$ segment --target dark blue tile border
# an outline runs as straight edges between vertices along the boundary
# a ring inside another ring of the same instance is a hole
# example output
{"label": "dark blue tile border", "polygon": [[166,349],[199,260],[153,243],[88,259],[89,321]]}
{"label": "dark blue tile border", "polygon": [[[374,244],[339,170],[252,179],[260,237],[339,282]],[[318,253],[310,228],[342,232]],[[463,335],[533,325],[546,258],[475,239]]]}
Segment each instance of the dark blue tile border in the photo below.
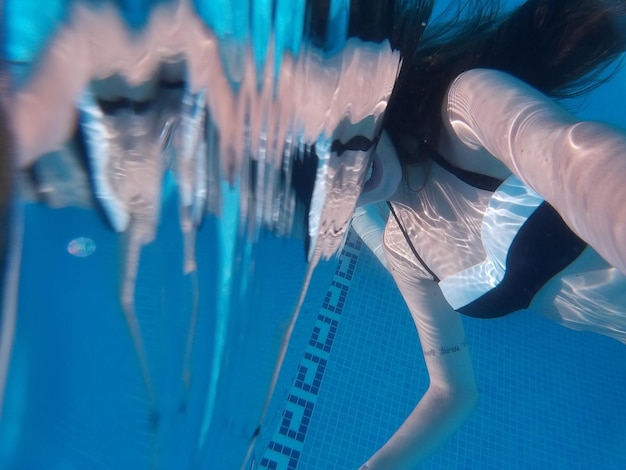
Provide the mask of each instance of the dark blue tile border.
{"label": "dark blue tile border", "polygon": [[296,470],[299,461],[321,384],[338,327],[357,262],[362,243],[358,236],[351,231],[348,236],[340,257],[330,286],[323,302],[303,357],[299,365],[296,377],[290,389],[281,420],[260,462],[260,468],[271,470]]}

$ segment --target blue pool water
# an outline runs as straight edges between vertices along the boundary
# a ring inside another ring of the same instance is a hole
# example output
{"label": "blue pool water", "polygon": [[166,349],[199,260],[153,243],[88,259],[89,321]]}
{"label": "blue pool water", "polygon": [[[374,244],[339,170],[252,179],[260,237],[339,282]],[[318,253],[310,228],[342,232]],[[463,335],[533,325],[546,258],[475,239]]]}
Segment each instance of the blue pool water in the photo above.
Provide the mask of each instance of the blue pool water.
{"label": "blue pool water", "polygon": [[[622,399],[626,384],[626,347],[615,340],[563,328],[530,311],[494,320],[465,319],[464,323],[473,359],[480,395],[479,405],[469,421],[421,469],[581,469],[596,468],[615,470],[626,468],[626,402]],[[326,307],[309,310],[308,315],[338,319],[335,323],[321,330],[308,324],[295,332],[294,357],[288,360],[284,370],[285,379],[293,377],[289,391],[276,397],[276,407],[282,409],[263,468],[292,468],[311,470],[355,468],[367,459],[404,420],[428,385],[428,378],[412,319],[392,281],[364,245],[349,253],[359,252],[353,275],[347,284],[345,303],[338,314],[329,315]],[[331,299],[337,299],[336,273],[329,290]],[[296,467],[289,466],[285,453],[295,454]],[[319,349],[320,336],[331,350],[325,353]],[[302,389],[318,380],[315,394]],[[323,363],[311,360],[310,350],[323,359]],[[300,436],[289,437],[289,431],[300,432]],[[302,343],[308,344],[305,353],[301,354]]]}
{"label": "blue pool water", "polygon": [[[2,450],[9,451],[12,437],[29,436],[38,446],[10,450],[30,457],[11,468],[35,469],[63,454],[74,466],[64,467],[57,460],[52,468],[136,468],[155,437],[149,428],[144,388],[132,348],[117,301],[116,271],[120,262],[116,237],[103,228],[94,214],[74,209],[53,212],[33,205],[26,213],[32,229],[25,242],[34,256],[44,257],[49,266],[65,266],[57,275],[38,268],[40,259],[26,259],[21,298],[27,315],[21,315],[13,361],[37,364],[35,373],[13,364],[6,409],[23,415],[19,429],[2,429]],[[259,468],[324,470],[357,468],[396,429],[427,387],[428,379],[414,325],[392,280],[353,232],[337,262],[323,263],[316,274],[294,334],[256,455]],[[481,395],[478,407],[468,422],[421,468],[432,469],[623,469],[626,465],[626,402],[622,399],[626,383],[626,347],[614,340],[562,328],[533,313],[522,313],[495,320],[464,320]],[[155,380],[163,392],[160,409],[175,410],[164,414],[158,440],[162,468],[186,468],[193,428],[199,432],[204,397],[188,396],[185,414],[176,411],[185,395],[180,379],[181,347],[189,321],[190,281],[175,275],[181,257],[173,250],[170,258],[161,245],[159,257],[148,252],[142,271],[154,284],[162,284],[164,276],[170,286],[159,300],[148,297],[149,284],[137,295],[144,308],[151,304],[160,312],[157,318],[142,317],[149,356],[158,358]],[[204,356],[210,355],[212,342],[210,318],[200,315],[192,364],[197,380],[208,380]],[[77,258],[67,253],[67,242],[80,235],[95,239],[98,249],[88,258]],[[212,283],[209,264],[216,254],[199,251],[203,286]],[[163,225],[159,236],[178,243],[176,232]],[[131,434],[115,423],[140,423]],[[274,319],[272,310],[257,312],[269,324]],[[249,370],[244,376],[253,376],[254,360],[248,354]],[[286,274],[275,280],[286,285],[294,281]],[[117,389],[102,382],[118,381]],[[97,262],[95,271],[84,262]],[[39,383],[22,383],[24,377]],[[53,303],[64,308],[47,309]],[[118,397],[101,395],[114,391]]]}
{"label": "blue pool water", "polygon": [[[476,374],[480,397],[478,406],[468,422],[421,469],[590,469],[620,470],[626,467],[626,346],[612,339],[562,328],[531,311],[493,320],[463,319]],[[267,448],[263,453],[265,468],[312,470],[357,468],[398,428],[428,387],[428,378],[414,324],[392,280],[365,245],[361,246],[356,235],[352,234],[353,246],[341,260],[335,276],[317,282],[329,284],[328,297],[337,303],[338,282],[344,295],[338,314],[330,315],[317,297],[307,304],[309,321],[303,320],[294,334],[294,345],[283,370],[283,391],[274,398],[275,428]],[[607,121],[626,128],[626,115],[613,102],[626,100],[626,71],[622,68],[612,81],[589,95],[581,102],[567,104],[583,118]],[[342,274],[342,265],[354,264],[349,281]],[[331,350],[319,352],[320,335]],[[310,351],[316,350],[323,363],[311,360]],[[316,393],[302,391],[315,380]],[[333,319],[332,326],[320,328],[327,316]]]}
{"label": "blue pool water", "polygon": [[[208,215],[198,231],[196,243],[197,274],[184,275],[178,205],[174,196],[165,201],[156,241],[143,249],[135,298],[151,380],[158,393],[151,403],[119,300],[125,236],[114,234],[97,211],[74,208],[54,209],[30,203],[25,209],[25,229],[17,323],[0,429],[0,467],[18,470],[182,468],[231,470],[226,462],[239,461],[255,429],[242,419],[262,408],[270,361],[276,356],[289,313],[295,304],[303,276],[304,254],[301,240],[262,239],[255,251],[256,277],[237,272],[253,294],[250,299],[239,299],[237,285],[227,293],[217,290],[228,273],[218,271],[225,249],[215,241],[219,223]],[[414,324],[393,282],[353,232],[338,258],[321,264],[313,278],[253,454],[254,468],[316,470],[357,469],[399,426],[429,384]],[[479,405],[467,423],[421,468],[429,469],[626,469],[626,346],[611,339],[558,327],[532,311],[493,320],[464,319],[480,395]],[[626,117],[616,103],[626,103],[626,72],[622,71],[608,84],[575,105],[583,118],[605,120],[626,128]],[[221,324],[217,318],[223,296],[254,314]],[[214,377],[221,377],[213,402],[206,398]],[[284,49],[296,49],[301,37],[285,38]],[[211,362],[223,341],[224,362]],[[145,18],[140,15],[132,23],[138,28]]]}

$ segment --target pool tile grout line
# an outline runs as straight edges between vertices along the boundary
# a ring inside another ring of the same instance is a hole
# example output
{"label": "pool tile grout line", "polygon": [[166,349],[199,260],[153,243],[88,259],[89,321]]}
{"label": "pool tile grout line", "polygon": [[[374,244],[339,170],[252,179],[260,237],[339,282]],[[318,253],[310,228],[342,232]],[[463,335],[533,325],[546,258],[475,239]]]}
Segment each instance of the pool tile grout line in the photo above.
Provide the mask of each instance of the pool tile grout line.
{"label": "pool tile grout line", "polygon": [[346,299],[355,270],[362,243],[358,236],[352,230],[348,235],[345,245],[340,255],[334,275],[319,312],[303,357],[299,363],[297,375],[290,387],[280,423],[277,427],[260,462],[260,468],[271,470],[295,470],[301,455],[314,408],[336,334],[340,318],[344,308]]}

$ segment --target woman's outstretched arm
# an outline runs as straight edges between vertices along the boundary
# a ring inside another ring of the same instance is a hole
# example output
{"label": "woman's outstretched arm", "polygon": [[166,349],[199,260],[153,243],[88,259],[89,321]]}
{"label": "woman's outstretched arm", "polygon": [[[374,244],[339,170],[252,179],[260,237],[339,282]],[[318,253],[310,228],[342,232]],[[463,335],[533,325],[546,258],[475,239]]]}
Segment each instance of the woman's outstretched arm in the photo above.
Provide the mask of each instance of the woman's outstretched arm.
{"label": "woman's outstretched arm", "polygon": [[406,420],[390,439],[361,468],[370,470],[377,469],[385,470],[412,469],[436,450],[452,434],[459,428],[474,408],[477,398],[475,379],[462,323],[459,315],[446,302],[436,283],[432,281],[418,279],[410,249],[403,246],[403,240],[395,236],[390,242],[389,227],[398,229],[392,217],[385,234],[385,249],[389,268],[407,304],[417,328],[430,380],[429,388]]}
{"label": "woman's outstretched arm", "polygon": [[507,166],[510,170],[554,207],[573,231],[593,247],[611,264],[626,274],[626,132],[602,123],[581,121],[548,98],[514,77],[499,71],[484,69],[475,69],[462,74],[451,84],[444,104],[443,115],[448,138],[471,149],[483,148]]}

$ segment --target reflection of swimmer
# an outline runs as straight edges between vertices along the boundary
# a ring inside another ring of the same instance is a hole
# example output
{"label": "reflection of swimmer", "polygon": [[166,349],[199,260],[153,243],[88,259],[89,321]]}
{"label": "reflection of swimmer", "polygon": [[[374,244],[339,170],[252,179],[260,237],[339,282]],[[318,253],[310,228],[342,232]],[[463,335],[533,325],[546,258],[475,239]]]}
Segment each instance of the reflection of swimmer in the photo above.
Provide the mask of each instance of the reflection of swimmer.
{"label": "reflection of swimmer", "polygon": [[2,281],[3,278],[5,253],[7,248],[9,207],[10,196],[12,184],[11,183],[11,162],[10,155],[11,145],[6,116],[4,110],[3,103],[0,103],[0,286],[4,285]]}
{"label": "reflection of swimmer", "polygon": [[626,343],[626,188],[626,134],[601,123],[581,122],[550,99],[573,95],[589,88],[590,76],[623,53],[625,39],[618,23],[626,18],[626,2],[580,1],[572,8],[570,0],[530,0],[500,23],[483,18],[468,26],[461,26],[442,44],[427,41],[412,57],[406,58],[388,113],[386,131],[393,144],[381,142],[370,182],[360,201],[365,204],[389,200],[390,214],[383,233],[384,214],[366,207],[357,213],[355,228],[375,250],[382,244],[386,263],[404,298],[417,327],[430,379],[430,387],[400,429],[363,467],[370,469],[413,468],[446,439],[468,416],[477,400],[476,385],[459,312],[488,319],[529,307],[567,326],[608,335]]}

